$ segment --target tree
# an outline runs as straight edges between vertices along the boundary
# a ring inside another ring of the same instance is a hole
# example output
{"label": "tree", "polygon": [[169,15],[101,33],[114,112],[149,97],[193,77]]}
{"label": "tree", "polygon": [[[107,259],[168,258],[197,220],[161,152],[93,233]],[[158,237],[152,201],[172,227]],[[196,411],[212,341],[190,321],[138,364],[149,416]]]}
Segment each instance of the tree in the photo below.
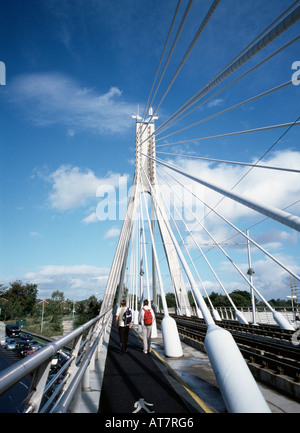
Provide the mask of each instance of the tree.
{"label": "tree", "polygon": [[37,284],[28,283],[24,285],[21,280],[17,280],[9,284],[11,286],[8,288],[1,285],[0,292],[1,301],[1,305],[3,309],[2,316],[5,316],[5,320],[14,319],[18,317],[32,315],[36,302],[38,290]]}
{"label": "tree", "polygon": [[165,296],[168,308],[176,307],[176,303],[175,294],[173,293],[167,293]]}
{"label": "tree", "polygon": [[76,318],[75,327],[77,327],[85,323],[98,315],[100,310],[101,304],[94,295],[85,300],[76,302]]}

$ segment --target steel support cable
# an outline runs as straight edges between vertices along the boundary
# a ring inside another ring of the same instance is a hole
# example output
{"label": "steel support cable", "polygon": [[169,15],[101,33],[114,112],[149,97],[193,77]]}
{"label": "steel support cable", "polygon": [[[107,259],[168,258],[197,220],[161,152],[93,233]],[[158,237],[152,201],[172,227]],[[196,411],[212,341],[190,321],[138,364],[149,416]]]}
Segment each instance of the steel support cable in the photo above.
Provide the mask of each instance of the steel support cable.
{"label": "steel support cable", "polygon": [[[275,20],[262,32],[253,40],[228,63],[205,85],[207,85],[210,83],[241,55],[244,52],[254,44],[256,40],[260,38],[267,31],[278,21],[292,8],[300,1],[296,1],[291,5]],[[246,74],[242,75],[239,79],[241,78],[263,63],[268,60],[274,55],[278,53],[280,51],[284,49],[289,45],[294,42],[299,38],[297,37],[284,46],[279,50],[274,53],[266,59],[261,62],[253,68],[249,70]],[[205,103],[216,96],[228,87],[227,85],[227,87],[219,92],[218,92],[196,107],[188,113],[186,114],[175,122],[172,124],[176,123],[181,120],[188,115]],[[232,84],[236,82],[238,80],[235,80]],[[169,126],[166,128],[165,129],[169,128]],[[161,127],[163,126],[162,124]]]}
{"label": "steel support cable", "polygon": [[[189,2],[187,6],[182,19],[178,30],[174,40],[165,65],[162,72],[157,86],[153,96],[150,103],[150,107],[155,97],[158,90],[167,67],[170,61],[172,55],[176,46],[184,24],[186,20],[188,14],[193,2],[193,0],[189,0]],[[145,129],[141,132],[140,136],[142,136],[146,128],[145,126]],[[153,113],[150,118],[150,122],[153,117],[155,113]]]}
{"label": "steel support cable", "polygon": [[[195,218],[207,234],[212,240],[215,244],[239,273],[257,294],[273,313],[274,309],[270,305],[260,293],[249,280],[247,277],[230,257],[222,247],[200,221],[191,209],[187,205],[186,207],[194,218]],[[295,274],[283,265],[269,253],[265,250],[248,236],[241,231],[235,226],[217,212],[215,213],[219,216],[232,227],[245,237],[273,260],[282,267],[288,272],[299,280],[300,280],[300,277]],[[180,199],[180,198],[173,189],[169,186],[175,195]],[[192,193],[195,197],[199,199],[201,202],[209,207],[209,206],[196,196]],[[181,186],[185,187],[182,183]],[[190,192],[186,187],[186,189]]]}
{"label": "steel support cable", "polygon": [[[195,265],[194,261],[191,256],[186,245],[178,227],[172,215],[171,214],[172,221],[176,228],[182,243],[184,246],[187,254],[199,280],[200,284],[206,295],[212,309],[214,309],[214,308],[206,290],[202,280]],[[173,206],[176,212],[180,218],[189,234],[192,238],[196,246],[203,257],[219,283],[222,290],[223,290],[223,286],[205,255],[195,239],[192,232],[190,230],[184,220],[181,216],[177,208],[174,203],[175,202],[171,200]],[[227,295],[225,288],[224,291]],[[232,304],[232,300],[230,299],[231,304]],[[234,309],[236,309],[235,306]],[[193,290],[192,293],[193,295]]]}
{"label": "steel support cable", "polygon": [[233,161],[224,160],[218,159],[195,156],[188,155],[178,154],[163,152],[156,152],[156,154],[161,154],[174,156],[184,158],[193,159],[197,159],[207,161],[216,162],[235,165],[248,166],[255,168],[259,168],[289,172],[300,173],[300,170],[278,167],[270,166],[255,164]]}
{"label": "steel support cable", "polygon": [[132,193],[129,200],[127,209],[121,232],[111,268],[108,279],[107,283],[104,297],[101,309],[107,308],[107,304],[111,307],[114,299],[117,286],[119,283],[118,279],[121,277],[122,266],[124,258],[126,254],[126,250],[129,245],[132,228],[133,221],[133,217],[135,213],[136,203],[136,187],[134,186]]}
{"label": "steel support cable", "polygon": [[[164,289],[162,279],[161,273],[159,265],[157,253],[155,244],[155,240],[153,234],[149,215],[148,210],[146,203],[145,196],[145,192],[143,189],[143,195],[146,213],[148,222],[151,239],[153,250],[156,268],[158,277],[161,294],[161,298],[163,306],[164,314],[165,316],[169,316],[168,308],[166,302]],[[142,186],[142,181],[140,178],[140,182]]]}
{"label": "steel support cable", "polygon": [[223,72],[207,85],[199,91],[185,104],[178,110],[165,122],[157,129],[159,129],[171,122],[175,118],[196,103],[200,99],[219,84],[225,79],[242,66],[284,32],[300,19],[300,6],[297,6],[287,17],[282,20],[264,36],[252,46]]}
{"label": "steel support cable", "polygon": [[[176,123],[182,120],[187,116],[200,107],[209,101],[214,98],[227,89],[261,65],[282,51],[290,45],[295,42],[300,38],[300,34],[287,43],[247,71],[239,77],[217,92],[195,107],[179,119],[175,120],[181,113],[181,111],[189,102],[193,97],[185,104],[173,114],[170,118],[157,128],[155,134],[158,135]],[[186,127],[176,131],[164,137],[157,139],[157,141],[164,139],[204,122],[227,112],[233,109],[255,100],[260,97],[265,96],[270,93],[281,88],[293,83],[290,81],[283,84],[254,97],[249,99],[248,100],[215,114]],[[209,83],[202,87],[194,96],[202,90],[206,88],[213,80],[213,78]],[[174,117],[174,123],[171,123]],[[153,133],[149,138],[148,139],[152,137]],[[139,144],[142,145],[143,141]],[[221,72],[225,69],[223,68]]]}
{"label": "steel support cable", "polygon": [[146,245],[145,231],[144,222],[144,218],[142,204],[141,205],[141,220],[143,233],[143,243],[144,249],[143,254],[145,258],[145,268],[146,278],[147,294],[147,298],[151,303],[150,290],[150,286],[148,268],[148,263]]}
{"label": "steel support cable", "polygon": [[[300,277],[282,263],[256,242],[249,236],[242,231],[226,218],[205,202],[197,196],[178,180],[168,173],[163,169],[162,170],[166,173],[192,195],[198,200],[205,206],[209,208],[212,211],[241,235],[249,241],[261,251],[291,275],[295,278],[300,281]],[[193,216],[199,223],[206,232],[206,230],[202,223],[198,219],[190,209],[189,209]],[[219,244],[214,241],[217,246]],[[176,194],[171,187],[170,187],[175,194]]]}
{"label": "steel support cable", "polygon": [[[292,124],[276,141],[272,144],[256,162],[255,165],[257,165],[278,143],[290,130],[293,126]],[[232,190],[245,178],[254,167],[251,167],[235,184],[231,189]],[[214,207],[215,209],[225,198],[225,197],[224,195]],[[300,119],[300,115],[295,121],[294,123],[295,123]],[[289,208],[287,207],[282,210]],[[211,211],[206,215],[207,216]]]}
{"label": "steel support cable", "polygon": [[288,122],[290,123],[286,123],[256,128],[245,130],[226,133],[212,136],[208,136],[204,137],[181,141],[176,142],[163,145],[158,145],[155,147],[162,147],[181,144],[190,143],[220,138],[229,137],[233,136],[246,134],[250,133],[266,131],[281,128],[298,125],[300,125],[300,122]]}
{"label": "steel support cable", "polygon": [[[213,310],[213,306],[202,281],[200,276],[192,259],[189,252],[187,247],[182,237],[179,229],[172,215],[170,214],[172,221],[174,225],[181,240],[182,244],[185,248],[185,250],[194,268],[195,272],[197,276],[201,286],[205,293],[208,298],[211,307]],[[191,286],[191,293],[196,307],[199,308],[196,300]],[[180,218],[177,208],[175,209],[179,216]],[[162,199],[164,203],[164,199],[162,197]],[[181,305],[179,301],[178,303],[180,305]]]}
{"label": "steel support cable", "polygon": [[244,205],[277,221],[298,231],[300,231],[300,219],[299,217],[276,208],[272,206],[264,205],[255,200],[251,199],[246,199],[240,194],[229,191],[212,183],[209,183],[202,179],[196,176],[191,175],[183,170],[165,162],[157,158],[153,158],[140,152],[142,154],[148,158],[153,160],[162,165],[163,165],[180,174],[182,174],[186,177],[207,187],[231,199]]}
{"label": "steel support cable", "polygon": [[[177,120],[176,119],[181,113],[176,116],[173,122],[169,122],[165,127],[165,121],[158,129],[158,136],[162,132],[169,128],[173,125],[179,122],[196,110],[226,90],[259,67],[265,63],[273,57],[278,54],[289,46],[297,41],[300,37],[300,34],[294,38],[264,59],[255,65],[247,71],[241,75],[221,89],[203,101],[185,114]],[[260,97],[265,96],[270,93],[292,83],[292,80],[280,86],[276,87],[270,91],[264,92],[259,95],[233,107],[231,107],[212,116],[215,117],[226,112],[252,101]],[[158,141],[166,138],[170,136],[183,131],[199,124],[209,119],[209,118],[199,121],[193,124],[172,133],[162,138],[158,139]]]}
{"label": "steel support cable", "polygon": [[[158,67],[154,78],[153,82],[148,98],[144,111],[142,118],[145,118],[145,113],[146,115],[148,104],[150,109],[149,101],[154,87],[163,58],[168,44],[169,40],[174,24],[179,8],[181,1],[182,0],[178,0],[177,6],[173,17],[169,31],[163,50]],[[151,102],[152,104],[152,99]]]}
{"label": "steel support cable", "polygon": [[[300,277],[298,275],[294,274],[294,272],[289,269],[278,260],[269,253],[252,239],[248,236],[246,235],[229,221],[215,210],[216,205],[213,209],[207,203],[203,202],[200,198],[195,196],[201,202],[211,210],[209,211],[214,211],[217,215],[230,225],[243,236],[249,241],[251,242],[265,254],[274,261],[291,275],[295,277],[298,281]],[[172,178],[181,185],[191,194],[194,194],[189,190],[169,173],[166,173]],[[165,173],[167,172],[166,171],[162,169]]]}
{"label": "steel support cable", "polygon": [[[223,290],[229,301],[235,311],[236,314],[242,321],[245,324],[246,320],[236,306],[224,286],[211,264],[196,240],[192,232],[188,227],[182,217],[182,221],[187,231],[191,237],[195,244],[214,276],[220,286],[221,290]],[[188,206],[186,206],[186,207],[196,220],[198,221],[198,220]],[[213,307],[209,297],[204,287],[203,285],[203,287],[208,298],[210,302],[212,308],[214,311],[214,307]],[[173,188],[170,186],[168,182],[164,179],[165,181],[168,185],[170,189],[174,192]],[[175,210],[176,209],[177,213],[179,214],[175,205],[173,201],[172,203]],[[175,193],[180,200],[181,200],[182,204],[184,204],[183,200]],[[219,246],[217,242],[213,239],[214,244],[218,246]],[[193,264],[195,269],[196,269],[193,261],[189,255],[190,259]],[[207,232],[207,234],[211,237],[208,231]],[[197,271],[196,271],[197,274],[199,278],[199,275]],[[205,231],[207,230],[204,227],[203,227]],[[202,225],[200,222],[199,223]]]}
{"label": "steel support cable", "polygon": [[[257,95],[239,103],[220,111],[219,112],[198,121],[181,129],[167,135],[156,140],[157,142],[168,138],[171,136],[184,131],[193,127],[200,124],[213,119],[228,112],[254,101],[258,99],[281,89],[287,86],[292,84],[292,80],[291,80]],[[205,103],[212,98],[209,98],[195,108],[196,109]],[[167,144],[162,144],[156,146],[158,147],[169,146],[168,142]],[[184,116],[175,122],[182,120],[185,116],[190,115],[191,111]],[[213,97],[217,95],[215,94]]]}
{"label": "steel support cable", "polygon": [[[247,229],[241,230],[244,232],[247,230],[249,230],[254,227],[260,224],[268,219],[267,217],[263,219],[246,228]],[[237,233],[227,238],[220,242],[221,245],[226,245],[226,242],[234,238],[240,234]],[[300,201],[300,200],[297,201],[282,209],[285,210],[292,206],[299,203]],[[215,248],[215,246],[211,246],[206,252],[206,253]],[[245,244],[240,244],[236,243],[232,245],[247,245]],[[209,214],[211,212],[210,210]]]}
{"label": "steel support cable", "polygon": [[298,2],[299,4],[299,0],[297,0],[292,4],[283,12],[269,25],[255,38],[244,48],[230,61],[217,73],[215,75],[207,84],[211,82],[220,74],[231,64],[247,50],[260,38],[270,29],[292,9]]}
{"label": "steel support cable", "polygon": [[195,295],[200,309],[203,315],[204,319],[208,326],[215,323],[213,318],[205,302],[195,281],[188,266],[180,248],[168,223],[164,210],[160,205],[156,197],[156,193],[153,189],[151,185],[143,167],[144,174],[148,183],[153,199],[156,204],[156,208],[160,213],[161,216],[164,220],[171,239],[181,262],[183,266],[191,287]]}
{"label": "steel support cable", "polygon": [[194,37],[189,47],[179,65],[165,92],[163,95],[154,111],[155,114],[158,110],[161,104],[165,98],[171,87],[176,79],[184,64],[189,56],[191,52],[205,28],[220,2],[220,0],[214,0],[211,6]]}

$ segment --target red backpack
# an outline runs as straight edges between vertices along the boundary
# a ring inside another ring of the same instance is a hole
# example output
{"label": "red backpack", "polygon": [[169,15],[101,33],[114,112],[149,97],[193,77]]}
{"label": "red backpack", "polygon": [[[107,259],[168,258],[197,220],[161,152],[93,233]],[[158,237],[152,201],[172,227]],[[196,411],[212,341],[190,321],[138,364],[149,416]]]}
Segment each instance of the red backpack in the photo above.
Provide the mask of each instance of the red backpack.
{"label": "red backpack", "polygon": [[147,309],[147,310],[143,308],[144,312],[144,325],[151,325],[153,321],[152,315],[150,309]]}

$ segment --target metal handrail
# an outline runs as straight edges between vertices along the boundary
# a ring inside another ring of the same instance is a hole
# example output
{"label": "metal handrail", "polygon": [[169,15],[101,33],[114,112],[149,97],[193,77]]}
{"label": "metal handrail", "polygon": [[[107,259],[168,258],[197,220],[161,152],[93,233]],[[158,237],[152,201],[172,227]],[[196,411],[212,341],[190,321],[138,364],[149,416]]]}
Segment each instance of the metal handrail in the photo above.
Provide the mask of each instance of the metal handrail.
{"label": "metal handrail", "polygon": [[100,331],[92,346],[88,352],[75,376],[69,386],[67,391],[64,394],[61,400],[58,405],[54,408],[53,413],[66,413],[70,404],[74,398],[78,388],[82,381],[84,375],[94,353],[98,345],[106,324],[106,322]]}
{"label": "metal handrail", "polygon": [[[78,372],[82,370],[82,365],[86,366],[84,370],[85,371],[98,345],[108,320],[104,321],[105,316],[109,313],[111,313],[111,310],[107,310],[74,330],[53,342],[49,343],[44,347],[33,354],[31,356],[21,360],[7,368],[0,373],[0,395],[2,395],[29,374],[40,369],[44,372],[50,368],[51,362],[55,355],[64,347],[69,343],[77,339],[82,337],[83,333],[88,330],[93,331],[87,338],[90,338],[91,346],[87,351],[75,376],[76,377]],[[29,403],[25,412],[35,411],[35,413],[38,409],[35,402]],[[92,327],[96,327],[96,332],[94,332]],[[73,362],[76,362],[75,358]]]}

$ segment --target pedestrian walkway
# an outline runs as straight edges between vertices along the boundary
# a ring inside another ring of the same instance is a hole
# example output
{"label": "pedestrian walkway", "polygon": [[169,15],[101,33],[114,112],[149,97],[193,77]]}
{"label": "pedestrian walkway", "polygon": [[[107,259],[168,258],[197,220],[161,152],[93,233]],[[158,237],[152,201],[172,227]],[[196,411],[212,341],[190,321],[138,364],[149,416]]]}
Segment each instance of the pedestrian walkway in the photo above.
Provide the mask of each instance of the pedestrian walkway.
{"label": "pedestrian walkway", "polygon": [[186,389],[174,376],[171,371],[154,353],[148,354],[143,353],[142,341],[136,332],[132,329],[129,334],[128,347],[127,355],[122,356],[119,341],[118,329],[112,326],[105,368],[100,401],[99,412],[106,413],[202,413],[211,411],[204,403],[200,405],[194,400]]}

